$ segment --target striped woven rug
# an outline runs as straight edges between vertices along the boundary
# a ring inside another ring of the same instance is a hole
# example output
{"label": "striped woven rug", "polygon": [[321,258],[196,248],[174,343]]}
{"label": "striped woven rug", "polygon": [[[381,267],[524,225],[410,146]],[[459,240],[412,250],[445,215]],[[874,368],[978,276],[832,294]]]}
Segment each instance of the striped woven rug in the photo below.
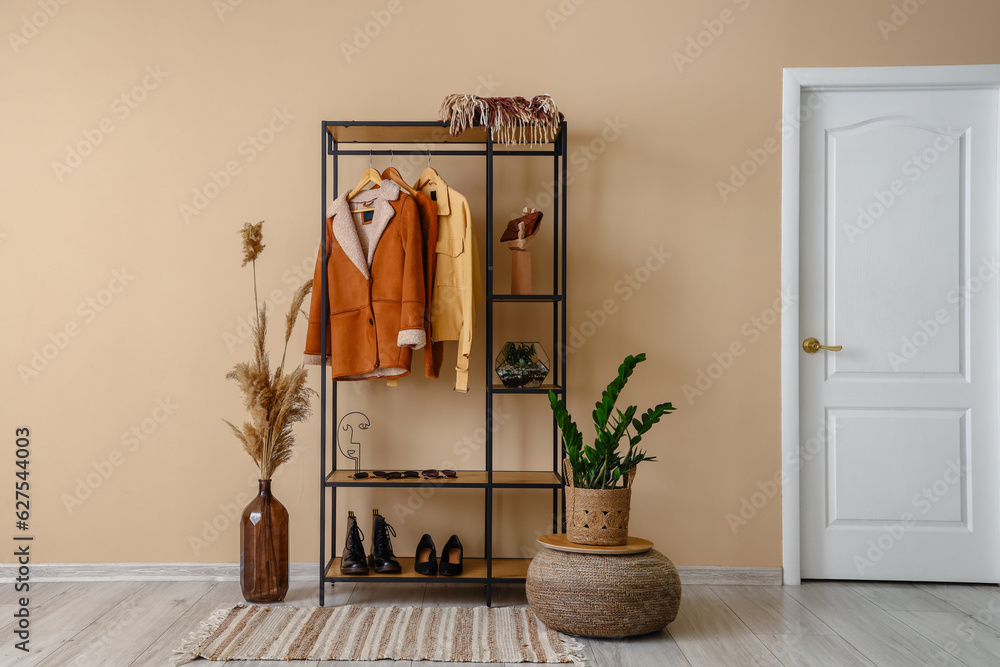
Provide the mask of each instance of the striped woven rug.
{"label": "striped woven rug", "polygon": [[201,658],[215,661],[232,660],[347,660],[370,661],[382,659],[443,661],[447,662],[566,663],[585,664],[581,644],[567,636],[546,628],[527,607],[442,607],[438,608],[349,606],[304,608],[279,606],[267,607],[240,604],[232,608],[217,610],[175,653],[174,664],[179,665]]}

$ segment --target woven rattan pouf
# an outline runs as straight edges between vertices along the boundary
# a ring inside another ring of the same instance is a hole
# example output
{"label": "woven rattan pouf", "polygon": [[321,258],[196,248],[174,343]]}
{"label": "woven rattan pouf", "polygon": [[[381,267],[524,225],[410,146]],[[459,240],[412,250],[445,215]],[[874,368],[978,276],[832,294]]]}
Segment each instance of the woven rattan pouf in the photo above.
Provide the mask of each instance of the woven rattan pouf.
{"label": "woven rattan pouf", "polygon": [[535,615],[548,627],[568,634],[601,637],[621,637],[638,635],[661,630],[677,616],[681,597],[681,582],[676,568],[666,556],[655,550],[629,555],[604,555],[573,553],[544,548],[533,559],[529,566],[526,581],[527,599]]}

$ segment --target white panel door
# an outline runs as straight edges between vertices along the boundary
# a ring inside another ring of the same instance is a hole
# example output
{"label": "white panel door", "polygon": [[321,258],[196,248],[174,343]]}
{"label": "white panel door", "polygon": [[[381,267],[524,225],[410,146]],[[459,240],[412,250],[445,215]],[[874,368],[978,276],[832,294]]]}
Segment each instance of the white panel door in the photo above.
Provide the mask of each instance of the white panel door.
{"label": "white panel door", "polygon": [[1000,475],[998,469],[998,296],[997,235],[998,95],[997,89],[923,89],[913,86],[903,89],[845,89],[802,93],[804,107],[816,110],[801,126],[800,332],[840,351],[800,352],[801,557],[803,578],[976,582],[1000,582]]}

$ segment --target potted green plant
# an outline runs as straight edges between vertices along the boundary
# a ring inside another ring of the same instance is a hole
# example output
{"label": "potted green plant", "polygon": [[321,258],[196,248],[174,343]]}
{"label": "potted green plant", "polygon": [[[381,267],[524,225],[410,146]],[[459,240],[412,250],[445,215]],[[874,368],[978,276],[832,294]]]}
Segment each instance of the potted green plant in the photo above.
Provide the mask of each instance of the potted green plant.
{"label": "potted green plant", "polygon": [[[675,410],[671,403],[659,404],[636,417],[638,409],[634,404],[622,411],[616,408],[616,402],[637,365],[646,359],[645,353],[627,356],[618,369],[618,375],[605,389],[592,414],[596,435],[593,446],[583,444],[582,434],[570,415],[563,400],[559,400],[553,391],[549,391],[549,400],[566,447],[565,478],[567,537],[571,542],[595,545],[621,545],[627,542],[631,489],[639,462],[657,460],[637,447],[642,438],[663,416]],[[627,447],[621,447],[623,440],[627,440]]]}
{"label": "potted green plant", "polygon": [[294,444],[293,425],[306,419],[310,413],[310,395],[316,393],[307,386],[307,372],[301,364],[289,372],[284,369],[287,347],[301,307],[312,286],[312,280],[307,281],[295,293],[286,319],[284,347],[280,365],[272,373],[266,347],[267,307],[260,304],[257,296],[256,259],[263,250],[262,221],[255,225],[246,223],[240,232],[244,251],[243,266],[252,263],[256,321],[251,324],[254,352],[252,360],[236,364],[226,377],[236,381],[241,389],[250,420],[244,423],[242,429],[224,419],[259,468],[259,493],[244,510],[241,520],[240,578],[243,595],[247,601],[257,603],[282,602],[288,589],[288,511],[271,493],[272,476],[277,467],[291,458]]}

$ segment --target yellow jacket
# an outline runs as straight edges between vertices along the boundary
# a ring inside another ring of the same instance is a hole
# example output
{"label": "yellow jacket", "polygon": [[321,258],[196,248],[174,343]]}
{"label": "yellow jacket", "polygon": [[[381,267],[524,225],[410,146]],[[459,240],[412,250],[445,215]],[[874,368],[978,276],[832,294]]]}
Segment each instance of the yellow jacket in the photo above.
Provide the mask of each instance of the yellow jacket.
{"label": "yellow jacket", "polygon": [[468,392],[468,372],[476,316],[475,305],[482,297],[482,289],[478,251],[471,212],[467,199],[439,178],[430,178],[419,190],[436,202],[438,207],[438,236],[436,246],[436,267],[431,309],[432,338],[436,347],[442,341],[455,340],[459,342],[456,369],[456,391]]}

